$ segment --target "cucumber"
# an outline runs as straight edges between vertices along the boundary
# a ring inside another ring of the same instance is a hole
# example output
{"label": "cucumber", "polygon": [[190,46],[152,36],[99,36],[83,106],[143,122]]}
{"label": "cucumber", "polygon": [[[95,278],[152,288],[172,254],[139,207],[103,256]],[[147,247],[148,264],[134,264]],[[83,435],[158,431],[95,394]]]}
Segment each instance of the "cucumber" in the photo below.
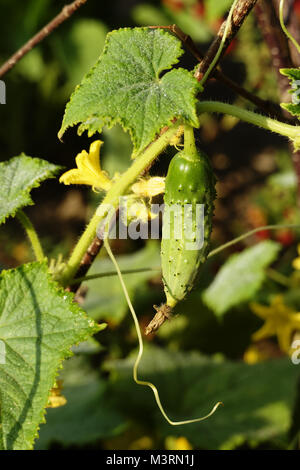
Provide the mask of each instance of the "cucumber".
{"label": "cucumber", "polygon": [[[155,307],[157,313],[146,329],[147,334],[157,329],[171,314],[172,310],[178,302],[182,301],[193,287],[200,267],[206,260],[209,250],[209,245],[212,228],[212,221],[214,209],[214,202],[216,195],[215,186],[216,180],[209,159],[205,153],[196,147],[192,128],[187,128],[185,132],[185,141],[184,150],[174,156],[169,166],[165,184],[165,194],[164,198],[165,208],[163,219],[163,228],[161,246],[161,254],[162,274],[166,299],[166,303],[159,307]],[[184,208],[190,208],[191,217],[189,224],[180,224],[184,217]],[[198,206],[198,210],[202,207],[204,211],[203,225],[200,223],[197,205],[204,205]],[[178,232],[180,225],[182,229],[182,235]],[[176,207],[179,212],[176,215]],[[198,246],[194,245],[198,240]]]}

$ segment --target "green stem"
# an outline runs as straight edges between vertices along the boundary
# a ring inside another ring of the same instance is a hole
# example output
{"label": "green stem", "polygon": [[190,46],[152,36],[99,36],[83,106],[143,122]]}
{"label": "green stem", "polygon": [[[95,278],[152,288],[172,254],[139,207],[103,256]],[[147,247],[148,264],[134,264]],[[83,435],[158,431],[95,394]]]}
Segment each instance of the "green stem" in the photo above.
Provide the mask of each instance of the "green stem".
{"label": "green stem", "polygon": [[245,233],[238,237],[224,244],[213,250],[208,254],[208,258],[213,256],[217,254],[225,249],[230,247],[251,236],[261,231],[268,230],[275,230],[279,229],[286,228],[300,229],[300,225],[298,224],[281,224],[277,225],[272,225],[262,226]]}
{"label": "green stem", "polygon": [[266,272],[270,279],[285,287],[290,287],[291,285],[290,279],[283,275],[279,272],[271,268],[267,268]]}
{"label": "green stem", "polygon": [[26,214],[21,210],[19,210],[16,214],[16,216],[19,221],[25,230],[29,240],[30,240],[32,247],[34,253],[37,261],[43,261],[45,257],[39,238],[35,229],[32,223]]}
{"label": "green stem", "polygon": [[187,156],[192,157],[191,160],[197,159],[198,161],[199,157],[195,142],[194,132],[194,128],[188,125],[184,125],[184,151]]}
{"label": "green stem", "polygon": [[[112,276],[116,276],[119,274],[115,271],[108,271],[108,272],[93,274],[95,275],[90,275],[79,278],[74,279],[69,282],[69,285],[77,284],[91,280],[102,278],[110,277]],[[152,271],[158,272],[161,271],[161,268],[139,268],[141,269],[124,270],[123,269],[122,274],[133,274]]]}
{"label": "green stem", "polygon": [[95,236],[98,226],[107,214],[100,210],[104,207],[108,207],[117,209],[119,205],[119,197],[123,195],[139,176],[157,157],[168,145],[171,139],[177,134],[180,127],[180,122],[171,127],[155,141],[143,152],[134,160],[132,165],[124,172],[107,193],[101,204],[91,220],[83,234],[79,240],[62,274],[60,281],[65,286],[69,284],[76,274],[81,261],[84,255]]}
{"label": "green stem", "polygon": [[283,12],[284,4],[285,0],[281,0],[280,2],[279,11],[279,18],[281,27],[283,31],[287,37],[294,45],[299,53],[300,53],[300,46],[294,37],[290,34],[285,25],[283,16]]}
{"label": "green stem", "polygon": [[198,103],[197,108],[199,113],[211,112],[216,113],[228,114],[249,123],[276,133],[290,138],[295,141],[296,146],[300,139],[300,126],[295,126],[287,124],[239,107],[225,103],[216,101],[203,101]]}

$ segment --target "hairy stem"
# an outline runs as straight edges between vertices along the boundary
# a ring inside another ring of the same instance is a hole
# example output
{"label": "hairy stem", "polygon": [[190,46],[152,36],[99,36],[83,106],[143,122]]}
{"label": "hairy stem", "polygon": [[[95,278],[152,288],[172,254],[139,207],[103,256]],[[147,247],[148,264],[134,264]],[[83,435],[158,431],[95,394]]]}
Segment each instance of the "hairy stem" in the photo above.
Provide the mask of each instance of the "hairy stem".
{"label": "hairy stem", "polygon": [[238,118],[244,121],[255,125],[262,128],[269,130],[273,132],[287,137],[293,140],[295,139],[299,139],[300,135],[300,126],[295,126],[281,122],[245,109],[236,106],[221,102],[213,101],[203,101],[198,103],[197,109],[199,113],[209,112],[216,113],[228,114]]}
{"label": "hairy stem", "polygon": [[[102,234],[98,233],[93,239],[81,260],[80,264],[76,273],[76,277],[80,279],[75,282],[69,282],[68,290],[72,292],[76,292],[80,287],[82,281],[81,279],[85,277],[88,271],[95,259],[99,253],[103,245],[104,232],[100,233]],[[118,215],[118,209],[115,215],[117,216],[112,218],[113,220],[110,228],[112,228],[112,225],[116,223]]]}
{"label": "hairy stem", "polygon": [[37,261],[43,261],[45,258],[42,247],[40,243],[40,241],[36,231],[32,223],[26,214],[21,210],[19,210],[16,215],[17,218],[23,227],[31,243],[33,251],[35,255]]}
{"label": "hairy stem", "polygon": [[65,287],[74,278],[85,254],[94,238],[100,224],[107,215],[106,206],[116,211],[119,205],[119,198],[127,191],[129,187],[145,169],[147,169],[157,157],[168,145],[170,141],[178,132],[180,127],[180,123],[176,123],[165,132],[143,152],[134,160],[132,165],[124,172],[107,193],[106,196],[91,220],[83,234],[79,240],[73,252],[61,277],[60,281]]}
{"label": "hairy stem", "polygon": [[240,96],[252,103],[263,112],[274,117],[278,119],[283,119],[283,110],[278,104],[273,102],[269,100],[265,100],[255,95],[248,90],[244,88],[230,78],[226,75],[220,70],[216,69],[214,73],[214,77],[227,86],[233,90]]}
{"label": "hairy stem", "polygon": [[195,159],[199,159],[197,150],[195,142],[194,132],[194,128],[190,126],[186,125],[184,128],[184,150],[186,154],[190,156],[193,160]]}

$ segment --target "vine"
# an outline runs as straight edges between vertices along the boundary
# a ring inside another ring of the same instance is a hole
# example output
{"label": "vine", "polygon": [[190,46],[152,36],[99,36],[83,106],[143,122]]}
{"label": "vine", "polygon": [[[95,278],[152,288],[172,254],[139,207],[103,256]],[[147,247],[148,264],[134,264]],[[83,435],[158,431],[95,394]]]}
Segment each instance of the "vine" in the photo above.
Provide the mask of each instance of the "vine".
{"label": "vine", "polygon": [[[1,271],[0,280],[0,398],[0,449],[32,449],[46,407],[65,404],[65,399],[59,400],[60,386],[55,380],[61,364],[69,355],[73,345],[86,341],[106,326],[96,324],[79,306],[86,295],[78,290],[83,282],[117,275],[127,305],[131,313],[138,340],[138,351],[132,371],[135,384],[151,389],[161,414],[170,425],[177,426],[200,422],[213,415],[222,402],[218,402],[205,417],[177,421],[170,419],[163,406],[156,385],[139,377],[139,369],[144,350],[141,328],[123,275],[161,271],[166,303],[154,307],[157,313],[144,332],[151,333],[169,319],[175,306],[185,300],[194,286],[201,268],[207,259],[263,230],[299,229],[299,224],[276,224],[260,226],[214,249],[209,248],[215,197],[215,179],[209,159],[195,141],[194,133],[200,126],[202,113],[222,113],[288,138],[293,143],[295,151],[300,151],[300,126],[285,122],[228,103],[198,99],[210,78],[216,77],[266,112],[275,108],[275,116],[281,116],[277,107],[255,96],[232,81],[216,68],[227,47],[256,3],[256,0],[233,0],[226,19],[206,55],[202,58],[191,38],[175,26],[124,28],[108,33],[100,58],[76,88],[67,105],[58,136],[61,140],[69,127],[78,126],[78,135],[86,131],[90,137],[118,124],[129,134],[133,145],[131,165],[122,173],[110,175],[101,168],[100,159],[101,140],[93,140],[89,151],[84,150],[75,157],[76,167],[61,174],[60,183],[87,185],[98,194],[101,201],[68,258],[47,259],[37,232],[23,208],[34,203],[29,193],[43,181],[56,175],[61,168],[44,161],[22,154],[6,162],[1,162],[0,181],[3,190],[0,196],[0,224],[14,216],[24,228],[36,261],[15,268]],[[110,223],[118,212],[122,223],[148,223],[158,216],[152,210],[152,199],[164,193],[164,205],[192,206],[192,212],[198,204],[204,207],[203,224],[200,228],[203,244],[186,248],[186,242],[195,241],[199,220],[193,217],[189,236],[177,237],[177,218],[170,219],[170,238],[164,238],[167,210],[163,215],[163,231],[161,243],[161,268],[156,267],[129,269],[120,269],[109,242]],[[226,261],[209,286],[201,295],[201,300],[219,316],[239,302],[251,302],[266,276],[282,290],[299,287],[299,277],[296,272],[289,277],[270,267],[277,258],[281,247],[272,239],[236,253]],[[267,305],[249,304],[252,311],[266,321],[266,325],[253,335],[254,341],[277,334],[279,349],[288,355],[293,332],[300,330],[300,314],[292,310],[280,294]],[[12,69],[16,63],[87,1],[78,0],[65,7],[59,15],[29,41],[0,68],[0,77]],[[234,281],[239,285],[241,272],[251,272],[247,280],[252,297],[237,286],[234,299],[222,301],[220,294],[232,290],[232,284],[224,287],[224,278],[230,269],[235,270]],[[150,177],[149,169],[169,146],[182,149],[173,156],[166,175]],[[103,245],[116,271],[86,274]],[[177,66],[183,52],[182,43],[188,45],[199,64],[191,70]],[[279,71],[290,79],[293,90],[298,97],[300,71],[294,67]],[[284,0],[280,0],[279,19],[283,31],[300,53],[300,46],[284,24]],[[280,105],[296,117],[300,118],[300,105],[295,98],[292,103]],[[120,201],[123,196],[129,201],[130,213],[121,215]],[[291,264],[295,270],[300,269],[300,245],[298,255]],[[287,328],[277,328],[284,321]],[[180,143],[184,133],[184,144]]]}

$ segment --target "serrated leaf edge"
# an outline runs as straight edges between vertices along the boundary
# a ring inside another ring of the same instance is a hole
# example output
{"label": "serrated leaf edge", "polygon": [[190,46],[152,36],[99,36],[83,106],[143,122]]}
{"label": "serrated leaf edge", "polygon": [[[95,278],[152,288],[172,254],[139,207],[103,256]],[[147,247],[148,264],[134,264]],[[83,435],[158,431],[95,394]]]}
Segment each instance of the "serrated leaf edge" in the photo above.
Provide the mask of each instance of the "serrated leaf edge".
{"label": "serrated leaf edge", "polygon": [[31,160],[46,162],[53,166],[53,169],[49,169],[44,176],[38,177],[30,187],[31,188],[26,188],[21,192],[29,198],[27,203],[16,208],[10,213],[6,215],[2,218],[0,218],[0,224],[3,224],[10,217],[15,217],[17,211],[24,207],[29,206],[35,203],[32,201],[30,193],[32,189],[35,189],[39,187],[41,182],[46,180],[55,178],[56,174],[63,169],[63,167],[51,163],[46,160],[41,159],[28,156],[22,152],[19,156],[13,157],[6,161],[0,163],[0,171],[4,166],[8,166],[8,164],[12,162],[21,158],[26,159],[27,161]]}
{"label": "serrated leaf edge", "polygon": [[[92,332],[88,333],[84,333],[82,337],[74,344],[76,345],[85,340],[102,329],[101,325],[97,325],[92,318],[88,317],[85,311],[79,307],[79,306],[74,300],[74,294],[66,291],[54,281],[52,276],[49,272],[47,262],[34,262],[25,264],[9,270],[2,270],[0,274],[0,286],[3,278],[9,279],[16,271],[21,272],[30,272],[34,266],[46,267],[45,272],[49,287],[52,293],[61,295],[66,298],[66,301],[69,301],[69,306],[70,312],[78,314],[82,317],[87,319],[91,324],[90,328]],[[31,442],[30,440],[28,450],[32,450],[34,446],[35,440],[39,437],[38,433],[40,429],[40,425],[46,422],[45,416],[47,403],[48,403],[49,393],[52,387],[50,387],[44,404],[39,415],[40,416],[39,421],[35,430]],[[51,376],[50,374],[51,383],[54,384],[57,376],[64,360],[74,355],[70,348],[74,345],[72,344],[70,347],[60,351],[60,357],[56,368]]]}

